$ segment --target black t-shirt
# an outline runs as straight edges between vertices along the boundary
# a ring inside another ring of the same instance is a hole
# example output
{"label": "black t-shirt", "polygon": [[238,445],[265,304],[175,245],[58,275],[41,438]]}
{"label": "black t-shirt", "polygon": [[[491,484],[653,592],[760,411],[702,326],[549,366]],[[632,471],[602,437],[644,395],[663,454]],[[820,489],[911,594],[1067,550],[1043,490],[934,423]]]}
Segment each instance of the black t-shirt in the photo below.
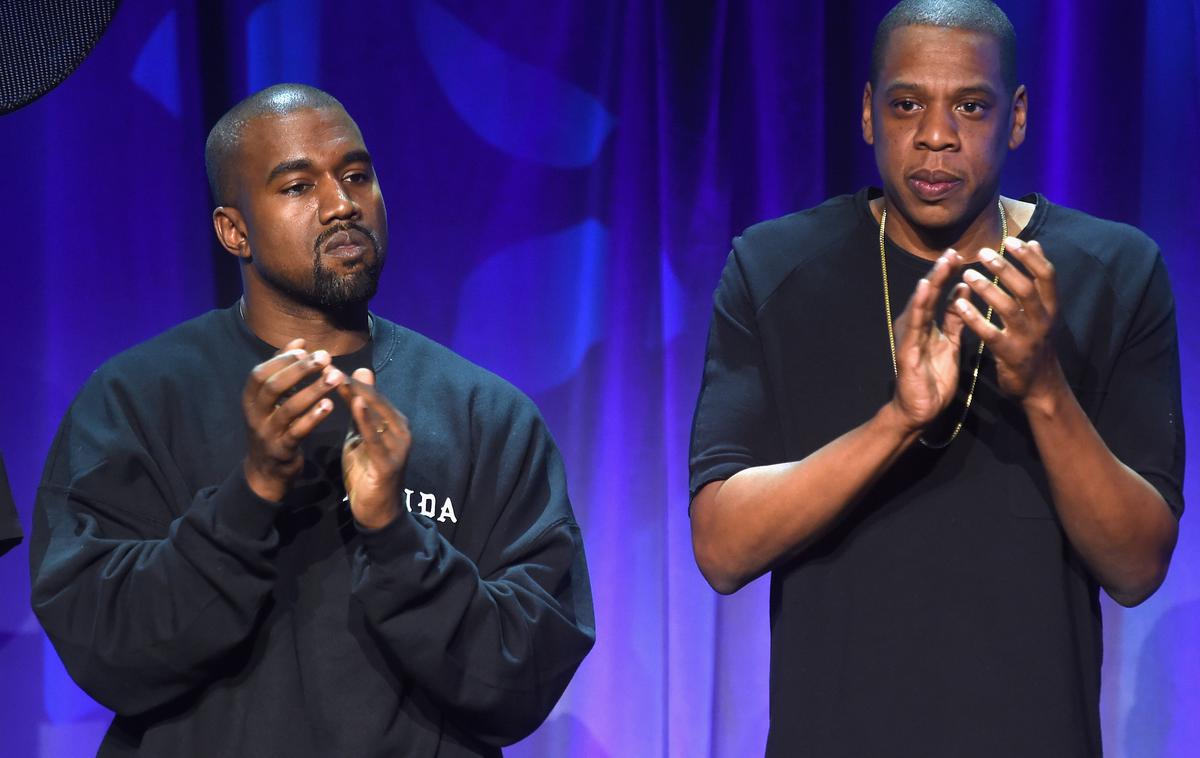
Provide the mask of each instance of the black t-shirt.
{"label": "black t-shirt", "polygon": [[[1100,754],[1099,693],[1102,636],[1097,584],[1073,552],[1057,520],[1045,476],[1023,412],[997,392],[994,365],[986,351],[973,404],[960,437],[942,451],[913,445],[836,527],[794,560],[773,569],[771,581],[771,726],[767,753],[780,756],[1079,756]],[[871,417],[893,395],[894,379],[885,320],[876,223],[865,191],[757,225],[736,239],[717,291],[691,445],[691,493],[748,467],[799,460]],[[1021,238],[1039,240],[1057,271],[1061,317],[1052,337],[1063,369],[1081,404],[1114,454],[1157,488],[1177,515],[1182,512],[1183,435],[1173,302],[1163,262],[1152,240],[1129,226],[1102,221],[1030,195],[1037,207]],[[889,244],[887,256],[894,317],[932,264]],[[931,440],[945,439],[961,412],[976,342],[965,346],[960,394]]]}

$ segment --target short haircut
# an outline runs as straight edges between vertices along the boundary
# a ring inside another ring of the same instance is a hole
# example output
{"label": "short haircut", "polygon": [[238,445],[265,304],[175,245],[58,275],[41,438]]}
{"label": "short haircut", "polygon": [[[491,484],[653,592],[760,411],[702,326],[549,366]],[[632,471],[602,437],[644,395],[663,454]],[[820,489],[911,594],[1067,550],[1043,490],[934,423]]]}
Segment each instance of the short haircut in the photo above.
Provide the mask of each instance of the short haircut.
{"label": "short haircut", "polygon": [[244,127],[256,118],[272,115],[281,116],[303,109],[344,108],[339,101],[324,91],[305,84],[284,83],[268,87],[253,94],[236,104],[219,119],[208,134],[205,146],[205,166],[213,202],[219,206],[232,204],[237,193],[231,164],[236,159]]}
{"label": "short haircut", "polygon": [[877,88],[889,39],[893,30],[908,26],[930,26],[951,29],[960,29],[990,35],[997,41],[999,48],[1001,72],[1008,93],[1015,92],[1018,84],[1016,70],[1016,38],[1012,24],[1004,12],[990,0],[902,0],[887,13],[877,28],[872,50],[870,80],[873,88]]}

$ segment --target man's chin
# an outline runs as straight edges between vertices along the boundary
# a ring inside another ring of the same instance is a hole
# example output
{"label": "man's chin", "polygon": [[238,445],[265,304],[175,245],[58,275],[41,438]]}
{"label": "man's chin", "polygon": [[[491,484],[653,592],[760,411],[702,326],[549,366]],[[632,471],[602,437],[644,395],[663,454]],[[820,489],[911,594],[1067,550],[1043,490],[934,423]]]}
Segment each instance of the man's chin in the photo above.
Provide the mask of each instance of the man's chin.
{"label": "man's chin", "polygon": [[353,267],[344,273],[335,272],[324,266],[318,266],[314,272],[314,282],[313,293],[317,302],[324,308],[339,309],[366,304],[376,294],[382,269],[382,262],[376,259]]}
{"label": "man's chin", "polygon": [[950,230],[962,225],[966,216],[966,212],[961,203],[944,201],[930,202],[917,198],[906,198],[907,203],[900,209],[911,225],[933,232]]}
{"label": "man's chin", "polygon": [[323,307],[337,309],[367,304],[375,295],[378,287],[378,276],[348,276],[335,280],[318,281],[314,292],[316,301]]}

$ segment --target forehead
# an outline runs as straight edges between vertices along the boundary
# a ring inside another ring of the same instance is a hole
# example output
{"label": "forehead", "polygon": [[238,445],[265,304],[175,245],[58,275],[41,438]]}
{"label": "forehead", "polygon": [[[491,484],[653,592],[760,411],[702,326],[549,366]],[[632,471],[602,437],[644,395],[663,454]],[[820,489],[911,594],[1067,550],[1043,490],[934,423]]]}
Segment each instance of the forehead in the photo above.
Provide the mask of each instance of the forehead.
{"label": "forehead", "polygon": [[878,83],[881,90],[896,82],[911,83],[926,86],[946,85],[959,86],[972,86],[986,81],[997,91],[1003,91],[1003,78],[999,42],[990,34],[962,29],[910,25],[897,28],[890,33],[883,57]]}
{"label": "forehead", "polygon": [[365,150],[362,136],[353,120],[339,108],[299,109],[282,115],[274,114],[259,116],[246,123],[241,132],[237,160],[242,177],[264,179],[277,164],[287,161],[307,160],[315,167],[330,166],[351,150]]}

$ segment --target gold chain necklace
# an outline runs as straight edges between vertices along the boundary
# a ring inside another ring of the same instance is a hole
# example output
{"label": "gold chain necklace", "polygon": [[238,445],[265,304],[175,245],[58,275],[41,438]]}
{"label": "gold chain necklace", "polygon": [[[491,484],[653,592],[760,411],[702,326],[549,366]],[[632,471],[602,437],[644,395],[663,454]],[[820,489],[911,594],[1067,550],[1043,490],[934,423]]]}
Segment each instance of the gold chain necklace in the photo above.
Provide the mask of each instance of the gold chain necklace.
{"label": "gold chain necklace", "polygon": [[[890,298],[885,247],[885,233],[887,213],[886,207],[882,210],[879,228],[879,245],[886,319],[894,376],[898,377],[896,346]],[[982,362],[984,343],[980,340],[972,374],[972,379],[963,410],[949,438],[938,444],[929,443],[922,435],[919,440],[925,447],[933,449],[944,449],[957,438],[967,418],[973,399]],[[1003,203],[998,201],[1001,224],[1001,243],[997,249],[998,255],[1003,258],[1004,252],[1003,240],[1008,236],[1007,220]],[[994,310],[989,306],[985,319],[989,324]],[[992,278],[992,286],[998,286],[999,275]]]}

